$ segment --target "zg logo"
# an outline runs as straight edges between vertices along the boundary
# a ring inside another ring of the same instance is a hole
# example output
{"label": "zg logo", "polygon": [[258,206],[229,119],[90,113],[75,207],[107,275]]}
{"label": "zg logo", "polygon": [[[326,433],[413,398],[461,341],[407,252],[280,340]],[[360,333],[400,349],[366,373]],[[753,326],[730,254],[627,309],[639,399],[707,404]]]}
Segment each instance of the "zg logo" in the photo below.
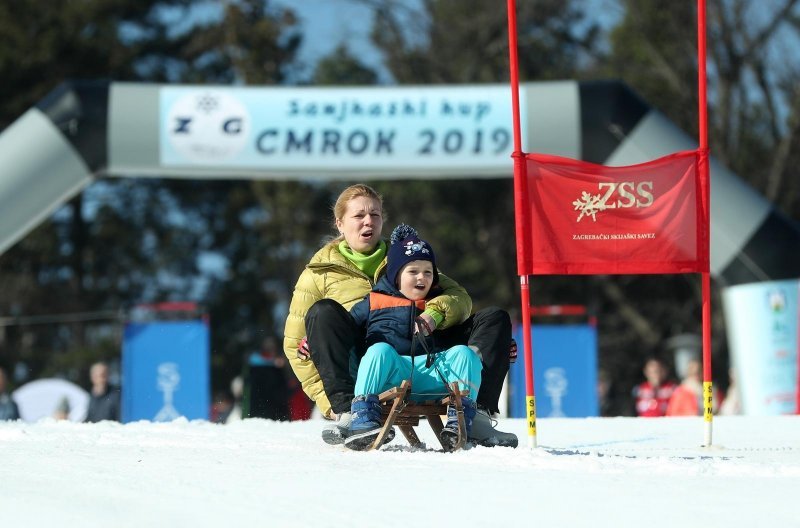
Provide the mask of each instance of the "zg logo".
{"label": "zg logo", "polygon": [[177,99],[168,112],[166,122],[168,138],[174,149],[188,161],[200,163],[211,163],[229,159],[241,152],[246,145],[250,130],[250,118],[244,106],[235,97],[220,91],[205,91],[189,93]]}
{"label": "zg logo", "polygon": [[637,208],[650,207],[654,201],[652,180],[642,182],[611,182],[598,184],[599,194],[593,194],[583,191],[580,198],[573,201],[574,210],[579,211],[578,222],[585,216],[591,216],[595,222],[597,213],[610,209]]}

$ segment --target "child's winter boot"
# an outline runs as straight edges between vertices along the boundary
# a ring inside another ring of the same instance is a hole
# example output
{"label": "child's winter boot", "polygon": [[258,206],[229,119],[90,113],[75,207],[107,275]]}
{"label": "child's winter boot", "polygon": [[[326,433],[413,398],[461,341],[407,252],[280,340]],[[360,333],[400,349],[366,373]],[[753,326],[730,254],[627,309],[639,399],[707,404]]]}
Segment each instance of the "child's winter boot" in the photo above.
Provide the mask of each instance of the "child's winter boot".
{"label": "child's winter boot", "polygon": [[[457,411],[455,405],[451,403],[447,409],[447,421],[439,436],[446,450],[453,450],[457,446],[459,438],[459,427]],[[466,429],[465,433],[468,439],[477,410],[475,401],[467,397],[462,397],[461,401]]]}
{"label": "child's winter boot", "polygon": [[380,420],[381,414],[381,406],[377,395],[373,394],[369,394],[355,397],[351,405],[351,409],[352,419],[347,436],[344,441],[345,447],[355,450],[365,450],[370,447],[379,434],[382,427]]}

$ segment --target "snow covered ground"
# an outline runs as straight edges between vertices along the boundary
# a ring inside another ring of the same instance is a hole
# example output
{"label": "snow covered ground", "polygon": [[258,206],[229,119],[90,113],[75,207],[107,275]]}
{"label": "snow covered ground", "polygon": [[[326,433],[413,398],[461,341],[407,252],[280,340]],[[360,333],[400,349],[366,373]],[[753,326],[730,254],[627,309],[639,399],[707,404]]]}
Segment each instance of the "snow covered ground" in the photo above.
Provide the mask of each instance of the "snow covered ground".
{"label": "snow covered ground", "polygon": [[[538,443],[548,449],[477,448],[450,454],[426,450],[411,451],[401,435],[381,451],[364,453],[324,445],[318,437],[323,421],[277,423],[258,419],[219,425],[202,422],[81,424],[47,419],[34,423],[0,423],[0,527],[191,527],[248,526],[281,527],[465,526],[598,527],[715,527],[800,526],[800,513],[796,501],[800,492],[800,416],[779,417],[714,417],[714,448],[701,448],[703,425],[701,418],[659,418],[539,419]],[[525,443],[526,425],[522,419],[504,419],[500,428],[516,432]],[[439,447],[426,424],[417,430],[430,447]]]}

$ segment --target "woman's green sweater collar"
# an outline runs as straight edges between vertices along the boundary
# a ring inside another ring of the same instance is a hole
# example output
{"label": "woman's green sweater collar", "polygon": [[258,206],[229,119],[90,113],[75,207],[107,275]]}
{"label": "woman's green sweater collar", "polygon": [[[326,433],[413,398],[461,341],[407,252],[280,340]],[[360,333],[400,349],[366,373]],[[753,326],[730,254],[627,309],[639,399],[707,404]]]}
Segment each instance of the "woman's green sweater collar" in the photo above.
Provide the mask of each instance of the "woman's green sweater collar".
{"label": "woman's green sweater collar", "polygon": [[386,256],[387,249],[385,241],[381,240],[375,250],[370,254],[365,254],[354,251],[350,248],[346,241],[342,240],[338,246],[339,251],[344,257],[350,261],[360,270],[370,277],[374,277],[376,272]]}

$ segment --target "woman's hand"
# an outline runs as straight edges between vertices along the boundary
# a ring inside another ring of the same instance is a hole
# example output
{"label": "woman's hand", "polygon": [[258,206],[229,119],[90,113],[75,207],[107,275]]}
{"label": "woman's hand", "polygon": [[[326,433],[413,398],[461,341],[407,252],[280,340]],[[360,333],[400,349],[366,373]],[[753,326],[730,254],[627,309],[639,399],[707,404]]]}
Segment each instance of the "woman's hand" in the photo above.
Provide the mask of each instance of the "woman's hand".
{"label": "woman's hand", "polygon": [[310,359],[311,354],[307,339],[307,336],[304,336],[300,342],[298,346],[297,352],[297,356],[300,360],[305,361]]}

